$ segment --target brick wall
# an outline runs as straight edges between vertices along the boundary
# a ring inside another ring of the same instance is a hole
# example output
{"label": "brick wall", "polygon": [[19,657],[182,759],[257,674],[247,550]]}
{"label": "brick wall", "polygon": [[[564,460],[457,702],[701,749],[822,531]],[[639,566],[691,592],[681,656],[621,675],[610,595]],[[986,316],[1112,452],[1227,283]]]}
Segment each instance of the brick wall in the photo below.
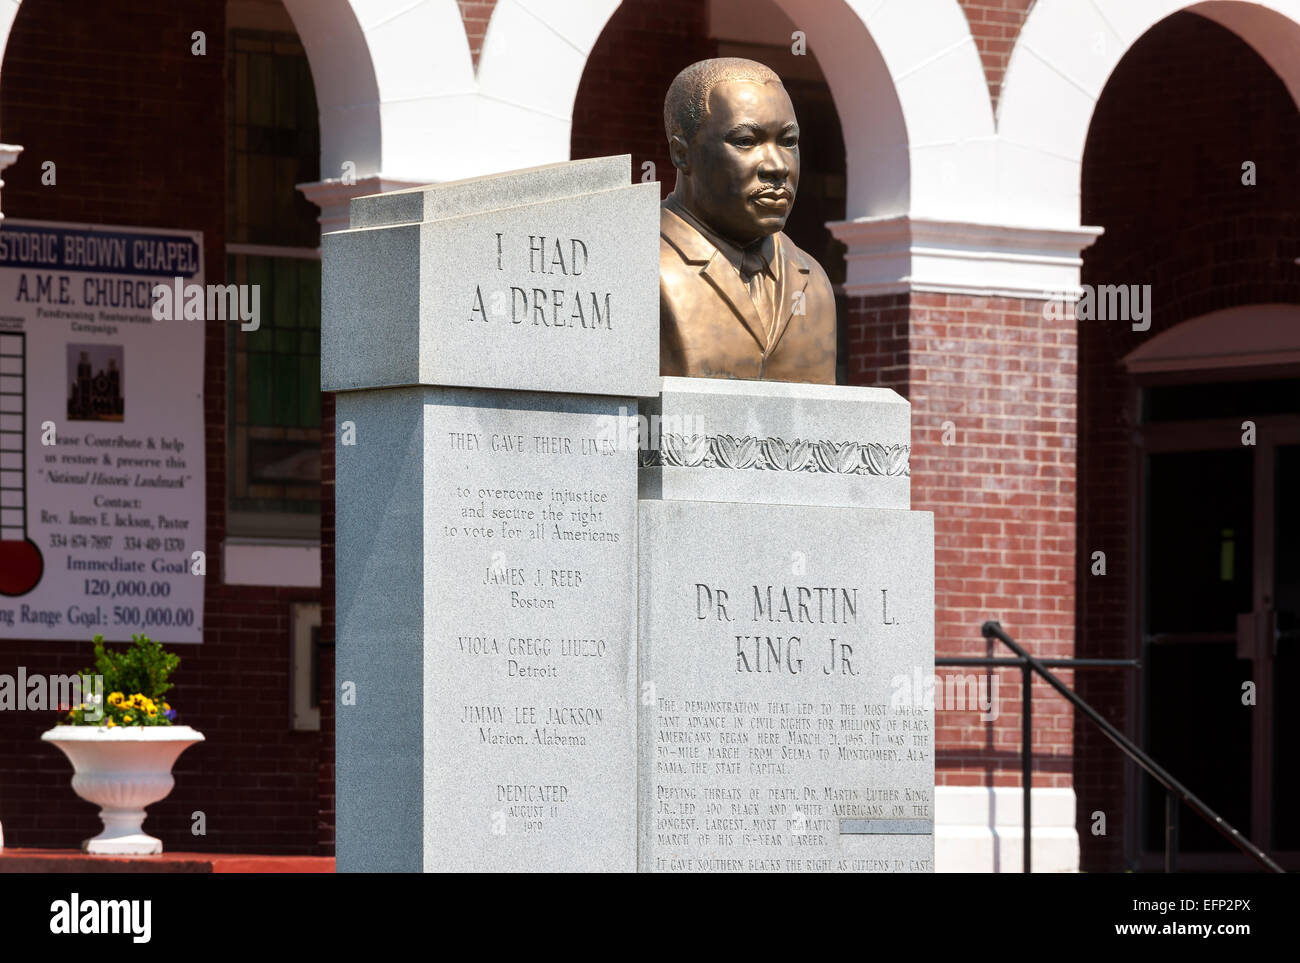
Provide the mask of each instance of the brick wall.
{"label": "brick wall", "polygon": [[[11,217],[182,228],[204,232],[206,279],[218,283],[224,275],[225,149],[224,3],[220,0],[192,0],[183,10],[164,2],[35,0],[20,8],[4,59],[0,98],[0,135],[27,148],[17,164],[5,171],[4,210]],[[289,692],[290,606],[296,601],[319,601],[319,591],[225,586],[221,569],[221,545],[225,532],[225,330],[220,322],[210,325],[205,337],[206,537],[205,636],[202,645],[177,647],[183,661],[175,676],[174,706],[208,741],[187,750],[176,765],[176,788],[168,799],[151,807],[146,827],[170,849],[310,853],[317,850],[318,777],[322,764],[320,734],[291,731]],[[71,767],[59,751],[39,741],[39,733],[58,721],[58,713],[12,713],[0,720],[0,815],[9,846],[74,846],[100,829],[95,807],[75,797],[70,787]],[[71,673],[91,662],[87,642],[0,642],[0,668],[26,667],[29,672]],[[40,186],[40,165],[46,159],[57,163],[57,186]],[[191,56],[191,32],[206,31],[207,56]],[[191,836],[191,812],[206,813],[207,836]]]}
{"label": "brick wall", "polygon": [[489,22],[497,0],[458,0],[461,15],[465,28],[474,66],[477,68]]}
{"label": "brick wall", "polygon": [[902,293],[864,298],[856,298],[851,301],[848,316],[845,320],[848,330],[845,342],[849,356],[847,369],[849,384],[888,387],[907,397],[910,381],[910,294]]}
{"label": "brick wall", "polygon": [[1036,0],[959,0],[965,13],[983,65],[994,110],[998,107],[1002,83],[1016,39],[1025,20]]}
{"label": "brick wall", "polygon": [[[950,656],[1007,655],[1003,646],[991,650],[978,634],[982,621],[993,617],[1038,656],[1069,657],[1074,644],[1075,333],[1071,322],[1045,320],[1039,301],[915,293],[852,299],[848,318],[851,383],[892,387],[912,404],[912,506],[935,514],[936,654]],[[1018,670],[997,673],[998,719],[986,725],[974,710],[937,710],[937,779],[940,785],[1020,785],[1020,680]],[[1034,684],[1035,786],[1070,786],[1072,738],[1070,713],[1044,683]],[[936,669],[940,680],[972,674],[975,669]]]}
{"label": "brick wall", "polygon": [[[1151,331],[1138,334],[1126,323],[1079,322],[1080,373],[1079,624],[1081,657],[1136,657],[1130,638],[1132,585],[1138,584],[1131,552],[1138,522],[1132,515],[1132,494],[1140,483],[1130,427],[1136,423],[1131,384],[1118,361],[1149,338],[1185,320],[1228,306],[1261,302],[1300,302],[1300,269],[1292,262],[1300,247],[1300,116],[1281,81],[1247,44],[1226,29],[1193,14],[1178,14],[1162,22],[1136,43],[1115,70],[1096,108],[1087,142],[1082,183],[1084,223],[1103,226],[1106,232],[1084,256],[1083,282],[1091,284],[1152,284]],[[1125,786],[1120,756],[1090,725],[1078,726],[1079,757],[1076,772],[1084,869],[1120,869],[1123,859]],[[1126,678],[1114,673],[1079,673],[1079,691],[1122,728],[1135,725],[1125,711]],[[1088,815],[1096,809],[1107,813],[1108,835],[1095,838],[1088,830]],[[1089,574],[1089,555],[1098,549],[1107,552],[1107,575]],[[1248,159],[1257,163],[1258,186],[1241,185],[1241,164]]]}

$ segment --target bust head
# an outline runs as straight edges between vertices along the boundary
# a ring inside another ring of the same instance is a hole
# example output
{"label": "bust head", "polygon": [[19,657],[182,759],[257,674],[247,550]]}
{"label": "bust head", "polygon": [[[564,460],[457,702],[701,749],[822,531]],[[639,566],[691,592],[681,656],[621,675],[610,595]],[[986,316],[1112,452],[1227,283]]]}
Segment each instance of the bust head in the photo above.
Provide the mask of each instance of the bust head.
{"label": "bust head", "polygon": [[738,58],[719,58],[693,63],[678,74],[669,90],[664,107],[665,129],[677,178],[674,194],[688,211],[717,233],[740,246],[782,230],[793,205],[799,177],[798,127],[792,104],[778,76],[769,68],[754,61]]}

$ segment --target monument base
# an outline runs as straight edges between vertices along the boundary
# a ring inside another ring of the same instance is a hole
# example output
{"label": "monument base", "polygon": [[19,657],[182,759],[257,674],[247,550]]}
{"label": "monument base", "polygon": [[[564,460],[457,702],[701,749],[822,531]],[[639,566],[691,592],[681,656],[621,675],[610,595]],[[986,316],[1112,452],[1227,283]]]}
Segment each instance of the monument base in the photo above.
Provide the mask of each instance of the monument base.
{"label": "monument base", "polygon": [[891,391],[877,389],[665,378],[661,399],[646,408],[660,417],[656,445],[642,459],[639,514],[640,868],[644,871],[822,871],[925,872],[934,871],[934,705],[915,682],[933,675],[933,516],[908,510],[907,403]]}
{"label": "monument base", "polygon": [[[1012,786],[941,786],[936,788],[936,872],[1020,873],[1023,868],[1023,797],[1021,788]],[[1076,796],[1073,788],[1035,787],[1032,791],[1032,868],[1035,873],[1078,873],[1080,864],[1080,849],[1076,821]]]}

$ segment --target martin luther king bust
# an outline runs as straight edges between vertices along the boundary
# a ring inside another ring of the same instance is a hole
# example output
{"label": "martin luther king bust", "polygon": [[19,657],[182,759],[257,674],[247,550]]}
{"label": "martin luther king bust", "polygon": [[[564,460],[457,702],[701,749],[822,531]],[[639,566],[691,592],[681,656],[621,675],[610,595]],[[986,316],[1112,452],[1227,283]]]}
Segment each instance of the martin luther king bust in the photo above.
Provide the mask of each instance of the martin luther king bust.
{"label": "martin luther king bust", "polygon": [[794,202],[800,174],[799,131],[792,104],[778,76],[763,64],[739,58],[719,58],[694,63],[675,77],[666,97],[664,115],[672,162],[677,170],[675,189],[661,204],[660,374],[666,375],[835,384],[836,310],[831,286],[823,269],[782,232]]}

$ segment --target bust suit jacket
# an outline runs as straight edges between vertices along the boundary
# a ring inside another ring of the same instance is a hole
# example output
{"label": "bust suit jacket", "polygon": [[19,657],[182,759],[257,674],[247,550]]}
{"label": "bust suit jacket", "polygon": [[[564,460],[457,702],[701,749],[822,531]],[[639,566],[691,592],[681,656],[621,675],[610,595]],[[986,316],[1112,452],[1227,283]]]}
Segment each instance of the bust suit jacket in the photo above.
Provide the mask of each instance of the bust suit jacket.
{"label": "bust suit jacket", "polygon": [[[662,375],[835,384],[836,310],[832,288],[822,267],[780,232],[774,235],[774,261],[778,263],[776,295],[776,329],[770,336],[738,271],[714,243],[667,206],[661,206],[660,315],[660,366]],[[802,313],[800,307],[796,292],[803,292]]]}

